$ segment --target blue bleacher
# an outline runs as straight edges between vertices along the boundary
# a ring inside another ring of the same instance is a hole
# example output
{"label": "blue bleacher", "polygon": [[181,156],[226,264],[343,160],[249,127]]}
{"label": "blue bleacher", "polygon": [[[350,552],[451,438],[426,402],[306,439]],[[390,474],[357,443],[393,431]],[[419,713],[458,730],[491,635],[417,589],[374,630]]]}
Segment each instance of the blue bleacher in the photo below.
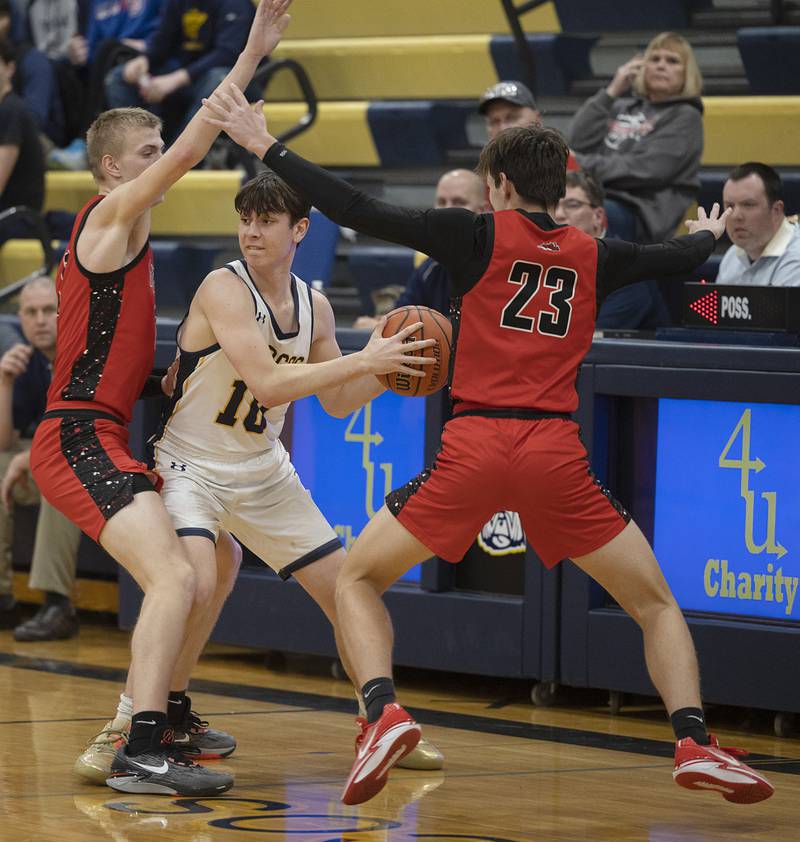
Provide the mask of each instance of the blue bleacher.
{"label": "blue bleacher", "polygon": [[391,285],[405,286],[408,279],[414,268],[414,250],[399,246],[358,246],[351,249],[347,256],[348,267],[360,296],[363,314],[371,315],[375,310],[371,295],[374,290]]}
{"label": "blue bleacher", "polygon": [[[527,41],[534,54],[536,71],[536,88],[534,92],[537,96],[568,96],[571,81],[592,75],[589,57],[590,50],[597,40],[593,37],[547,33],[526,35]],[[491,54],[500,79],[524,79],[525,75],[513,37],[509,36],[494,36],[491,41]]]}
{"label": "blue bleacher", "polygon": [[624,31],[650,31],[687,29],[690,24],[690,15],[692,11],[711,6],[711,0],[661,0],[657,3],[622,0],[555,0],[556,11],[563,31],[567,32]]}
{"label": "blue bleacher", "polygon": [[750,87],[754,94],[769,95],[800,93],[800,27],[764,27],[744,28],[737,30],[737,43]]}

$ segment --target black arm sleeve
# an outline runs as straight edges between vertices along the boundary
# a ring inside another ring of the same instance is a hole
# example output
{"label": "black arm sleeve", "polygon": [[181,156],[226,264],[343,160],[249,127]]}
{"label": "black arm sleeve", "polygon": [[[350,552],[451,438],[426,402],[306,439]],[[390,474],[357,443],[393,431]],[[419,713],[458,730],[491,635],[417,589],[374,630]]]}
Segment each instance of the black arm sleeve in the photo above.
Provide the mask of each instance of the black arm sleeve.
{"label": "black arm sleeve", "polygon": [[139,399],[147,399],[152,398],[165,397],[162,387],[161,379],[167,371],[161,370],[156,370],[148,376],[140,394]]}
{"label": "black arm sleeve", "polygon": [[470,273],[471,264],[479,264],[486,250],[486,223],[484,215],[479,216],[460,208],[426,210],[422,211],[398,207],[370,197],[327,171],[303,159],[278,143],[269,148],[263,159],[264,163],[324,214],[337,223],[371,236],[413,248],[433,258],[450,271],[457,293],[460,277]]}
{"label": "black arm sleeve", "polygon": [[706,261],[712,253],[716,239],[710,231],[703,231],[679,237],[662,243],[643,245],[615,239],[597,240],[598,250],[597,286],[599,301],[621,287],[643,280],[662,277],[692,270]]}

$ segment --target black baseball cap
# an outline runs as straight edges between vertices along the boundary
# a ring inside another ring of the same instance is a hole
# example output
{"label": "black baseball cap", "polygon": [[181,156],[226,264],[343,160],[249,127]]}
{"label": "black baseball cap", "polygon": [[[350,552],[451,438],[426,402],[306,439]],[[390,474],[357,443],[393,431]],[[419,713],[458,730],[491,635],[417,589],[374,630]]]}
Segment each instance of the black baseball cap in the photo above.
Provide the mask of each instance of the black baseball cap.
{"label": "black baseball cap", "polygon": [[481,97],[478,109],[481,114],[485,114],[489,104],[496,101],[505,101],[520,106],[525,106],[536,110],[535,98],[529,88],[520,81],[510,80],[504,80],[498,82],[487,89]]}

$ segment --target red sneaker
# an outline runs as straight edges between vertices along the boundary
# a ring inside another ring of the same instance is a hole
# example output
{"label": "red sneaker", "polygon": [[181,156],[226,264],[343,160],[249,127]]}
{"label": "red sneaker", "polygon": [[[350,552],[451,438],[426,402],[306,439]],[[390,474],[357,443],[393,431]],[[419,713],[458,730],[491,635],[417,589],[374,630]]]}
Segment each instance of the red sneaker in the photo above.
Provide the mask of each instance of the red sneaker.
{"label": "red sneaker", "polygon": [[421,729],[400,705],[393,703],[384,706],[383,711],[379,719],[371,725],[362,724],[362,732],[356,739],[356,758],[342,795],[342,802],[349,805],[360,804],[370,799],[380,792],[386,784],[389,770],[399,760],[415,748],[421,736]]}
{"label": "red sneaker", "polygon": [[765,777],[737,759],[740,756],[746,756],[748,752],[739,748],[720,747],[717,739],[710,735],[710,745],[698,745],[692,738],[685,738],[676,742],[674,777],[676,783],[688,789],[714,790],[720,792],[726,800],[736,803],[755,803],[769,798],[774,793],[774,788]]}

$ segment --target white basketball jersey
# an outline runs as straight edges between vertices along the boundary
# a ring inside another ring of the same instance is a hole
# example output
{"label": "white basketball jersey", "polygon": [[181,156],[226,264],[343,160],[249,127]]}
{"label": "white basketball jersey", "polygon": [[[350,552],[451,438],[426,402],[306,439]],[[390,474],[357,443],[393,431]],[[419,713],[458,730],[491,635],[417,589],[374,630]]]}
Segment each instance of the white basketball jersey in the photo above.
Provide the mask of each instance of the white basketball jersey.
{"label": "white basketball jersey", "polygon": [[[194,352],[181,351],[177,381],[160,439],[172,447],[207,456],[217,456],[222,460],[234,460],[270,450],[280,435],[289,403],[267,408],[260,406],[219,345]],[[299,364],[308,361],[313,335],[313,308],[310,286],[292,274],[291,291],[294,302],[294,318],[288,334],[282,331],[269,307],[250,277],[245,262],[237,260],[225,266],[242,280],[252,295],[254,306],[253,316],[277,364]]]}

